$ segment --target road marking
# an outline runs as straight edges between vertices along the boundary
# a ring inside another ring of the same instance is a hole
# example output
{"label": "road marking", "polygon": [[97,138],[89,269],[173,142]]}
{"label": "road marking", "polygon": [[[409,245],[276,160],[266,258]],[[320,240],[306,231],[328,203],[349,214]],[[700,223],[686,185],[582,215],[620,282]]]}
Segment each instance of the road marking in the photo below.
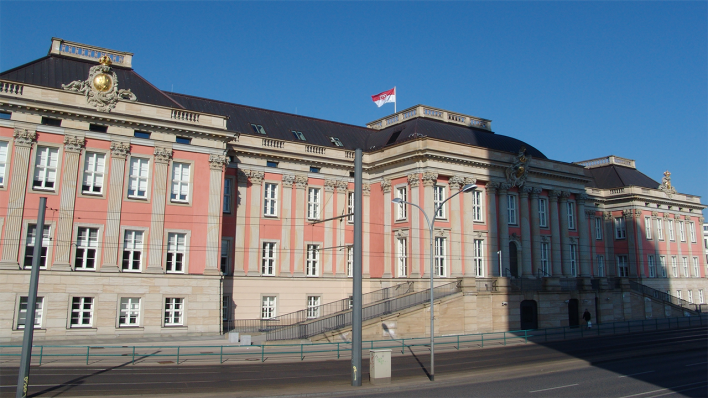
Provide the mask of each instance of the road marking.
{"label": "road marking", "polygon": [[529,393],[532,393],[545,391],[557,389],[569,387],[573,386],[577,386],[580,384],[570,384],[572,385],[568,385],[556,387],[544,389],[532,391],[529,391]]}
{"label": "road marking", "polygon": [[649,371],[638,373],[627,375],[619,376],[619,378],[630,377],[643,374],[652,373],[656,371],[651,370],[653,371]]}
{"label": "road marking", "polygon": [[700,365],[708,363],[707,361],[705,361],[703,362],[697,363],[685,365],[686,367]]}
{"label": "road marking", "polygon": [[624,396],[618,398],[628,398],[658,392],[670,390],[674,390],[681,387],[685,387],[699,384],[703,384],[707,383],[704,380],[703,382],[699,382],[686,384],[677,386],[670,387],[656,390],[648,391],[640,393]]}

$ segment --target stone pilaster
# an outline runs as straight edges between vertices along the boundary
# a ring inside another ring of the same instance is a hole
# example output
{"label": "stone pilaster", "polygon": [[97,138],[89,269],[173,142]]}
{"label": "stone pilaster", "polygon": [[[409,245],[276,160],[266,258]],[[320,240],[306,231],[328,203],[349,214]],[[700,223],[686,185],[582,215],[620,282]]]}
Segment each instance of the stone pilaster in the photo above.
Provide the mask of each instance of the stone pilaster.
{"label": "stone pilaster", "polygon": [[661,277],[661,270],[659,262],[660,247],[659,246],[660,242],[658,234],[658,223],[663,221],[658,216],[658,211],[651,211],[652,231],[652,236],[654,243],[653,245],[654,249],[654,253],[655,277]]}
{"label": "stone pilaster", "polygon": [[[329,219],[333,217],[334,211],[334,198],[337,181],[333,179],[326,179],[324,182],[324,190],[323,194],[324,204],[324,219]],[[334,256],[337,250],[335,249],[327,249],[325,250],[320,250],[321,272],[321,276],[329,276],[328,273],[336,274],[336,270]],[[324,221],[324,237],[323,248],[332,248],[334,239],[334,220]],[[327,269],[328,265],[332,268]]]}
{"label": "stone pilaster", "polygon": [[538,205],[539,195],[542,191],[542,189],[537,187],[533,187],[530,194],[531,214],[530,213],[531,225],[532,249],[533,253],[533,259],[532,276],[538,273],[533,271],[541,268],[541,256],[540,251],[541,243],[539,211],[539,203]]}
{"label": "stone pilaster", "polygon": [[[684,215],[685,222],[685,226],[686,240],[688,252],[688,258],[687,256],[688,261],[689,275],[685,275],[685,277],[691,277],[689,276],[698,277],[697,275],[694,275],[693,262],[693,253],[692,248],[693,244],[691,240],[691,230],[690,232],[691,226],[691,219],[689,215]],[[694,223],[694,229],[693,233],[697,238],[696,240],[698,241],[698,237],[702,235],[696,232]],[[640,252],[640,258],[642,253],[642,249],[641,245],[639,246]]]}
{"label": "stone pilaster", "polygon": [[294,224],[297,222],[292,215],[292,197],[293,185],[295,180],[295,176],[290,174],[286,174],[282,176],[282,203],[280,207],[280,215],[282,223],[281,239],[278,252],[279,256],[279,269],[276,271],[277,275],[292,275],[291,270],[291,232]]}
{"label": "stone pilaster", "polygon": [[172,150],[169,148],[155,147],[154,152],[154,171],[153,176],[154,180],[152,196],[152,215],[149,236],[149,261],[144,273],[164,273],[162,266],[163,251],[164,245],[164,226],[165,210],[167,195],[167,182],[169,165],[172,158]]}
{"label": "stone pilaster", "polygon": [[588,226],[588,217],[585,212],[585,203],[588,198],[587,194],[583,193],[576,195],[577,214],[579,235],[579,261],[580,265],[579,270],[579,276],[586,277],[592,277],[590,254],[590,244]]}
{"label": "stone pilaster", "polygon": [[521,226],[522,265],[520,268],[520,276],[531,277],[533,276],[531,255],[531,234],[529,210],[529,195],[533,190],[533,188],[526,186],[519,188],[520,227]]}
{"label": "stone pilaster", "polygon": [[[418,278],[422,276],[421,269],[421,244],[420,231],[427,231],[427,227],[421,228],[421,218],[420,211],[413,206],[409,206],[407,214],[411,221],[410,238],[411,258],[411,267],[410,274],[411,278]],[[420,201],[420,181],[419,174],[416,173],[408,175],[408,182],[410,189],[410,198],[409,202],[419,205]]]}
{"label": "stone pilaster", "polygon": [[623,215],[625,219],[626,234],[628,245],[628,265],[629,277],[637,277],[637,270],[638,266],[636,252],[636,215],[633,209],[623,210]]}
{"label": "stone pilaster", "polygon": [[559,220],[560,220],[561,255],[562,267],[562,275],[568,277],[573,276],[571,271],[570,260],[570,250],[569,245],[570,243],[569,236],[567,210],[567,205],[570,192],[564,191],[561,194],[559,202],[560,214]]}
{"label": "stone pilaster", "polygon": [[511,188],[511,184],[507,183],[501,183],[499,189],[499,221],[500,249],[502,253],[502,276],[508,267],[510,270],[509,244],[508,205],[508,189]]}
{"label": "stone pilaster", "polygon": [[[371,219],[370,214],[370,183],[362,183],[362,206],[363,204],[362,215],[363,222],[362,231],[363,235],[362,240],[362,249],[364,253],[370,254],[370,243],[372,238],[370,232]],[[370,255],[366,255],[362,257],[362,266],[363,278],[370,278]]]}
{"label": "stone pilaster", "polygon": [[606,276],[616,276],[616,264],[614,246],[615,237],[614,228],[614,218],[611,213],[612,212],[608,211],[604,213],[603,219],[605,227],[605,264]]}
{"label": "stone pilaster", "polygon": [[384,178],[381,182],[381,186],[383,193],[384,213],[384,217],[383,221],[384,225],[384,269],[383,278],[391,278],[396,273],[392,268],[392,257],[395,253],[392,249],[392,241],[393,237],[391,223],[391,210],[393,205],[391,195],[391,180]]}
{"label": "stone pilaster", "polygon": [[18,260],[19,246],[24,239],[21,235],[25,195],[27,188],[27,181],[32,179],[28,175],[31,152],[37,137],[35,127],[16,127],[14,133],[12,174],[9,183],[9,198],[3,243],[2,260],[0,264],[0,269],[20,269],[20,264]]}
{"label": "stone pilaster", "polygon": [[596,271],[594,273],[592,269],[589,272],[589,276],[598,275],[597,269],[596,256],[596,248],[594,230],[595,227],[594,224],[595,211],[592,209],[585,209],[585,214],[587,229],[590,231],[587,239],[589,247],[589,256],[588,267],[592,268],[593,263]]}
{"label": "stone pilaster", "polygon": [[206,255],[204,275],[220,275],[220,258],[221,230],[221,224],[223,209],[224,168],[229,163],[228,156],[212,154],[209,157],[210,170],[208,206],[207,215],[207,232]]}
{"label": "stone pilaster", "polygon": [[[348,213],[348,182],[339,180],[336,184],[336,191],[337,205],[336,214],[341,215]],[[344,247],[340,247],[334,251],[333,255],[335,259],[335,277],[347,277],[346,270],[346,265],[348,249]],[[335,247],[345,245],[345,227],[348,223],[347,218],[340,218],[335,222],[336,228],[335,240],[332,242]]]}
{"label": "stone pilaster", "polygon": [[293,227],[294,233],[295,249],[293,253],[294,257],[294,277],[305,277],[304,266],[305,259],[304,236],[304,230],[307,217],[306,209],[307,205],[306,201],[308,178],[306,175],[295,175],[296,197],[296,206]]}
{"label": "stone pilaster", "polygon": [[119,272],[120,268],[118,261],[118,254],[122,244],[120,233],[120,225],[123,196],[125,169],[126,160],[130,150],[130,144],[126,142],[113,141],[110,146],[111,154],[109,190],[108,191],[108,203],[106,223],[104,232],[103,259],[103,263],[100,269],[101,272]]}
{"label": "stone pilaster", "polygon": [[549,206],[551,229],[551,257],[552,261],[551,272],[552,276],[557,277],[561,276],[563,274],[561,266],[561,254],[562,250],[561,245],[561,232],[559,220],[559,216],[558,199],[562,192],[554,190],[549,193]]}
{"label": "stone pilaster", "polygon": [[262,206],[263,200],[262,187],[264,176],[264,171],[248,170],[243,170],[248,178],[250,185],[249,220],[250,220],[248,251],[248,263],[247,274],[251,274],[251,276],[259,276],[261,272],[259,257],[261,251],[260,244],[260,222],[262,214]]}
{"label": "stone pilaster", "polygon": [[485,187],[487,198],[487,220],[489,231],[489,238],[487,246],[487,258],[491,260],[486,263],[492,268],[484,275],[496,276],[500,276],[499,271],[500,267],[499,258],[497,254],[498,248],[498,227],[497,218],[498,214],[497,209],[497,204],[496,191],[500,184],[497,182],[488,182]]}
{"label": "stone pilaster", "polygon": [[[462,226],[462,216],[460,212],[460,200],[464,199],[464,192],[449,201],[450,207],[449,219],[451,224],[450,244],[451,250],[450,257],[451,277],[462,277],[462,245],[463,241]],[[449,193],[450,196],[459,191],[464,184],[464,177],[460,176],[453,176],[449,181],[450,192]]]}
{"label": "stone pilaster", "polygon": [[59,217],[57,226],[56,239],[57,240],[55,261],[49,269],[56,271],[71,271],[71,246],[73,231],[74,210],[76,197],[78,173],[81,152],[85,144],[85,138],[71,135],[64,135],[64,164],[62,170]]}
{"label": "stone pilaster", "polygon": [[235,242],[234,247],[234,276],[244,276],[246,268],[246,248],[245,235],[247,224],[247,190],[248,178],[243,169],[237,169],[237,185],[235,202],[236,212]]}
{"label": "stone pilaster", "polygon": [[[423,209],[428,216],[431,223],[435,221],[435,211],[433,187],[436,185],[438,174],[434,172],[424,172],[422,176],[424,204]],[[427,255],[433,256],[433,252],[426,255],[426,251],[430,250],[430,241],[429,226],[426,224],[422,224],[422,229],[421,227],[423,244],[421,249],[424,259],[428,259]],[[430,272],[429,265],[422,267],[421,275],[425,276],[427,272]],[[418,209],[410,209],[414,212]]]}
{"label": "stone pilaster", "polygon": [[[460,254],[461,259],[460,261],[464,266],[463,274],[469,277],[477,276],[474,264],[474,241],[473,232],[474,234],[473,205],[473,198],[461,198],[462,208],[460,209],[463,222],[460,232],[461,239],[464,252]],[[465,177],[462,186],[470,184],[476,184],[476,179],[471,177]],[[483,263],[488,263],[488,260]]]}

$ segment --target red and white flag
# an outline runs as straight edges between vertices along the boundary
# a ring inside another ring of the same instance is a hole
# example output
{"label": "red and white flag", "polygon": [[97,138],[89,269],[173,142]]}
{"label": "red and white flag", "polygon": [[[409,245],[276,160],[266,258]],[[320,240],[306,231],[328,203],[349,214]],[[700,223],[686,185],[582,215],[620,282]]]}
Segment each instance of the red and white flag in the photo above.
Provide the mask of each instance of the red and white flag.
{"label": "red and white flag", "polygon": [[372,96],[372,99],[377,105],[379,107],[386,103],[396,102],[396,88],[394,88]]}

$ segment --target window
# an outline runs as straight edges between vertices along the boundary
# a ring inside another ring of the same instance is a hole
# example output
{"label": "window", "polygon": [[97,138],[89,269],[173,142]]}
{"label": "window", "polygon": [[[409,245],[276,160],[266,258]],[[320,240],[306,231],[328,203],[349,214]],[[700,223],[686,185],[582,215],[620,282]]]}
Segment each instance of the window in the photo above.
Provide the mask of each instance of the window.
{"label": "window", "polygon": [[676,297],[681,300],[682,298],[682,291],[680,290],[676,290]]}
{"label": "window", "polygon": [[550,276],[549,257],[549,242],[541,242],[540,248],[541,260],[541,269],[544,276]]}
{"label": "window", "polygon": [[446,277],[446,238],[442,237],[435,237],[435,243],[434,245],[435,249],[434,258],[435,276],[442,277]]}
{"label": "window", "polygon": [[229,178],[224,180],[224,185],[223,208],[223,213],[232,213],[232,207],[233,185],[233,180]]}
{"label": "window", "polygon": [[661,219],[657,219],[657,238],[660,240],[664,240],[663,225],[663,220]]}
{"label": "window", "polygon": [[267,167],[273,168],[277,168],[278,166],[278,162],[272,161],[267,161],[266,164]]}
{"label": "window", "polygon": [[44,125],[59,127],[61,126],[61,119],[52,118],[48,117],[42,117],[41,120],[41,124]]}
{"label": "window", "polygon": [[517,224],[516,211],[516,196],[512,195],[508,195],[507,198],[507,209],[508,223],[509,225],[513,225]]}
{"label": "window", "polygon": [[173,165],[172,188],[171,199],[174,202],[187,202],[190,188],[190,164],[174,162]]}
{"label": "window", "polygon": [[683,277],[687,277],[686,278],[690,277],[689,270],[688,258],[686,257],[682,257],[682,267]]}
{"label": "window", "polygon": [[5,186],[5,174],[7,167],[8,142],[4,141],[0,141],[0,186]]}
{"label": "window", "polygon": [[87,152],[85,156],[83,181],[82,186],[82,192],[85,194],[101,194],[104,180],[105,160],[105,155],[103,154],[91,152]]}
{"label": "window", "polygon": [[262,296],[261,319],[270,319],[276,317],[276,296]]}
{"label": "window", "polygon": [[152,133],[140,131],[135,130],[137,131],[134,131],[134,137],[136,138],[145,139],[149,139]]}
{"label": "window", "polygon": [[678,273],[677,258],[676,256],[672,256],[671,261],[672,269],[672,273],[673,277],[678,277]]}
{"label": "window", "polygon": [[476,190],[472,192],[473,203],[472,201],[473,213],[473,221],[481,222],[484,221],[483,212],[483,205],[482,192]]}
{"label": "window", "polygon": [[306,141],[306,138],[302,132],[297,131],[293,130],[292,132],[296,139],[302,141]]}
{"label": "window", "polygon": [[[29,224],[27,227],[27,234],[25,254],[24,265],[24,269],[31,269],[36,239],[36,224]],[[51,244],[50,233],[50,225],[44,225],[41,253],[40,256],[40,269],[46,269],[48,248]]]}
{"label": "window", "polygon": [[616,239],[625,239],[626,237],[625,219],[622,217],[617,217],[619,218],[615,218],[615,235]]}
{"label": "window", "polygon": [[603,222],[601,217],[596,217],[595,220],[595,236],[596,240],[602,240],[602,235],[603,235],[602,231],[603,227]]}
{"label": "window", "polygon": [[230,241],[226,239],[222,239],[221,242],[220,265],[220,269],[222,274],[226,275],[230,274]]}
{"label": "window", "polygon": [[252,128],[256,134],[261,134],[266,135],[266,132],[262,125],[252,124],[250,124]]}
{"label": "window", "polygon": [[320,167],[316,167],[312,166],[310,168],[310,173],[320,173]]}
{"label": "window", "polygon": [[693,260],[693,276],[696,278],[700,278],[700,273],[699,266],[698,257],[693,257],[692,262]]}
{"label": "window", "polygon": [[318,188],[308,188],[308,198],[307,219],[319,219],[320,215],[320,194],[321,190]]}
{"label": "window", "polygon": [[33,189],[44,190],[54,190],[57,172],[58,158],[58,148],[54,148],[37,146],[35,169],[34,172]]}
{"label": "window", "polygon": [[668,230],[669,240],[674,241],[675,239],[674,221],[672,220],[668,220],[668,227],[667,225]]}
{"label": "window", "polygon": [[342,147],[343,145],[340,140],[336,137],[330,137],[331,142],[336,146],[338,147]]}
{"label": "window", "polygon": [[278,185],[273,183],[264,183],[264,216],[271,216],[269,217],[277,216],[277,189]]}
{"label": "window", "polygon": [[665,278],[667,277],[666,260],[665,256],[660,256],[659,259],[659,264],[661,271],[661,275],[664,279]]}
{"label": "window", "polygon": [[191,144],[191,138],[177,136],[175,142],[179,144],[184,144],[188,145]]}
{"label": "window", "polygon": [[92,322],[94,306],[94,297],[73,297],[72,300],[70,327],[74,328],[79,327],[92,327]]}
{"label": "window", "polygon": [[309,319],[314,318],[318,318],[320,315],[320,296],[307,296],[307,318]]}
{"label": "window", "polygon": [[262,251],[262,265],[261,274],[264,276],[275,276],[276,252],[276,242],[263,242]]}
{"label": "window", "polygon": [[318,276],[319,272],[318,266],[319,258],[319,245],[312,244],[308,244],[307,247],[306,272],[306,276]]}
{"label": "window", "polygon": [[98,244],[98,234],[99,230],[96,228],[90,228],[80,227],[78,229],[76,245],[75,264],[75,270],[95,270]]}
{"label": "window", "polygon": [[354,222],[354,217],[353,212],[354,214],[354,192],[348,192],[347,195],[347,214],[351,215],[347,216],[347,220],[350,224]]}
{"label": "window", "polygon": [[[20,298],[17,321],[17,329],[25,329],[27,315],[28,301],[28,297],[24,296]],[[42,328],[43,302],[43,297],[37,297],[35,305],[35,315],[34,324],[35,328]]]}
{"label": "window", "polygon": [[353,247],[348,245],[347,250],[347,265],[346,273],[347,277],[353,277]]}
{"label": "window", "polygon": [[[401,220],[406,219],[407,215],[407,203],[397,203],[397,215],[396,219]],[[396,197],[403,201],[407,201],[407,187],[403,186],[396,189]]]}
{"label": "window", "polygon": [[106,133],[108,128],[108,126],[101,125],[95,124],[89,124],[89,131],[95,132]]}
{"label": "window", "polygon": [[547,218],[548,210],[548,203],[546,198],[538,198],[539,218],[539,226],[542,227],[548,227],[548,222]]}
{"label": "window", "polygon": [[168,233],[168,235],[166,265],[166,273],[184,273],[185,264],[186,240],[186,234],[182,233]]}
{"label": "window", "polygon": [[181,326],[183,323],[183,312],[184,298],[165,298],[164,322],[164,326]]}
{"label": "window", "polygon": [[126,229],[124,237],[124,244],[123,255],[122,270],[125,272],[141,272],[141,266],[143,242],[143,231],[127,230]]}
{"label": "window", "polygon": [[[691,241],[691,242],[695,243],[696,241],[696,237],[695,226],[694,222],[688,222],[689,234]],[[0,158],[1,160],[1,156],[0,154]],[[1,155],[1,151],[0,153]]]}
{"label": "window", "polygon": [[698,299],[700,304],[703,304],[704,302],[704,294],[703,289],[699,289],[698,294]]}
{"label": "window", "polygon": [[396,253],[397,259],[397,271],[398,269],[397,277],[407,277],[408,273],[407,264],[407,238],[397,238],[397,249]]}
{"label": "window", "polygon": [[5,120],[11,120],[11,113],[7,112],[0,112],[0,119]]}
{"label": "window", "polygon": [[433,186],[434,202],[434,206],[437,211],[435,217],[438,218],[445,218],[445,209],[442,205],[445,200],[445,187],[439,186]]}
{"label": "window", "polygon": [[605,269],[604,260],[604,256],[600,255],[598,255],[597,258],[597,264],[598,268],[597,273],[598,277],[604,277],[605,275]]}
{"label": "window", "polygon": [[121,298],[120,303],[119,328],[120,327],[138,326],[139,322],[140,310],[140,298]]}
{"label": "window", "polygon": [[231,319],[231,297],[229,296],[223,296],[222,301],[222,320],[225,321],[230,321]]}
{"label": "window", "polygon": [[652,278],[656,277],[655,260],[653,255],[649,255],[647,256],[649,272],[649,277]]}
{"label": "window", "polygon": [[686,241],[685,226],[684,221],[679,221],[678,224],[678,226],[680,241],[684,242]]}
{"label": "window", "polygon": [[567,202],[567,213],[568,229],[573,230],[575,229],[575,202]]}
{"label": "window", "polygon": [[135,198],[146,199],[147,197],[148,178],[149,166],[149,159],[143,158],[136,158],[132,157],[130,161],[130,166],[128,184],[128,198]]}
{"label": "window", "polygon": [[473,260],[475,268],[475,272],[477,277],[484,277],[485,275],[484,259],[483,254],[483,240],[475,239],[473,243]]}
{"label": "window", "polygon": [[645,235],[647,240],[651,240],[652,238],[652,229],[651,218],[649,217],[645,217]]}
{"label": "window", "polygon": [[693,304],[693,292],[692,290],[688,290],[687,292],[688,294],[687,301],[692,304]]}
{"label": "window", "polygon": [[570,271],[572,276],[577,276],[577,244],[571,244],[569,245],[570,257]]}
{"label": "window", "polygon": [[621,256],[617,256],[617,260],[618,274],[619,277],[629,277],[628,256],[624,255],[619,255]]}

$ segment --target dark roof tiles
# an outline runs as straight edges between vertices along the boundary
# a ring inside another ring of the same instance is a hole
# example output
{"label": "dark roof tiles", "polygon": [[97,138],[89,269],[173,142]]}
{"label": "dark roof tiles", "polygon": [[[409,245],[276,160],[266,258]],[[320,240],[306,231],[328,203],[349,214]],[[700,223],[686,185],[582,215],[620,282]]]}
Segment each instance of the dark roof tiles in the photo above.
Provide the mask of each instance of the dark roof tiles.
{"label": "dark roof tiles", "polygon": [[631,186],[635,186],[656,189],[659,187],[660,183],[652,179],[636,169],[613,164],[606,166],[598,167],[586,169],[586,175],[592,177],[591,186],[602,189],[607,189]]}

